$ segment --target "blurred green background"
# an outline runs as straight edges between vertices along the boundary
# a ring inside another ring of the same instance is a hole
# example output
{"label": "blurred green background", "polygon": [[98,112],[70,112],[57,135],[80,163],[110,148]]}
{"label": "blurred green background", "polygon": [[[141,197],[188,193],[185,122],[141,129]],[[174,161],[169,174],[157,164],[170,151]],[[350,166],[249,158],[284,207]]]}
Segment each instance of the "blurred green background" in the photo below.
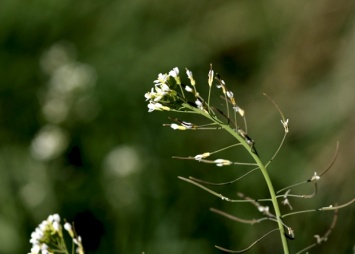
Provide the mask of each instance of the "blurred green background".
{"label": "blurred green background", "polygon": [[[336,141],[340,140],[340,150],[336,163],[319,184],[319,193],[315,198],[305,200],[291,199],[293,209],[310,209],[348,201],[354,197],[355,101],[355,43],[354,2],[345,0],[333,1],[217,1],[142,1],[1,0],[0,13],[0,253],[27,253],[30,249],[29,236],[36,226],[50,214],[58,213],[69,221],[74,221],[88,253],[219,253],[214,244],[233,249],[242,249],[276,226],[271,222],[249,226],[230,221],[209,211],[211,206],[243,218],[257,218],[261,215],[251,205],[226,203],[193,186],[179,180],[177,176],[194,176],[210,181],[227,181],[239,177],[248,168],[238,167],[218,167],[190,161],[174,160],[173,155],[188,156],[218,149],[233,142],[229,136],[215,131],[197,132],[178,132],[161,125],[177,115],[164,112],[148,113],[144,93],[150,90],[159,72],[167,72],[176,66],[192,70],[201,90],[207,91],[207,76],[210,62],[234,93],[240,106],[246,110],[249,134],[255,140],[260,157],[266,161],[272,156],[282,138],[283,130],[278,113],[272,104],[261,93],[266,92],[277,102],[290,122],[290,133],[280,153],[269,169],[277,189],[310,178],[315,171],[319,173],[328,166],[335,151]],[[285,220],[295,231],[296,239],[290,242],[290,249],[295,252],[314,242],[314,234],[324,235],[334,216],[329,212],[294,216]],[[352,253],[355,243],[354,205],[339,211],[338,223],[327,242],[310,253]],[[214,189],[234,199],[238,190],[254,198],[268,197],[267,188],[258,172],[233,185]],[[249,253],[281,253],[279,236],[274,233],[255,246]],[[248,160],[247,155],[236,148],[217,156],[239,161]],[[295,189],[295,193],[312,193],[312,187],[306,186]]]}

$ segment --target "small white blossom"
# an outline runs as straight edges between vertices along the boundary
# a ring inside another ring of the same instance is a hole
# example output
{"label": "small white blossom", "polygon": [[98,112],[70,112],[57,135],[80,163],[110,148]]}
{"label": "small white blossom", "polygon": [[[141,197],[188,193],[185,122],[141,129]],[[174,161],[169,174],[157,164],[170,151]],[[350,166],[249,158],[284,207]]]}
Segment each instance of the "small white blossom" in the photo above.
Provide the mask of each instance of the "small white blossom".
{"label": "small white blossom", "polygon": [[208,74],[208,81],[210,88],[212,86],[214,75],[214,71],[212,69],[212,65],[211,68]]}
{"label": "small white blossom", "polygon": [[290,132],[289,131],[289,129],[288,125],[289,119],[284,120],[286,121],[281,120],[281,122],[284,128],[286,133]]}
{"label": "small white blossom", "polygon": [[171,128],[175,130],[186,130],[186,127],[179,125],[178,125],[174,123],[170,125]]}
{"label": "small white blossom", "polygon": [[316,181],[320,180],[320,176],[316,174],[318,173],[316,172],[314,172],[314,176],[311,176],[313,177],[309,180],[312,181]]}
{"label": "small white blossom", "polygon": [[173,68],[169,73],[169,76],[173,77],[178,85],[181,85],[181,83],[179,75],[179,71],[178,67]]}
{"label": "small white blossom", "polygon": [[185,90],[188,92],[193,92],[192,88],[189,86],[185,86]]}
{"label": "small white blossom", "polygon": [[171,124],[170,127],[175,130],[178,129],[179,125],[175,124]]}
{"label": "small white blossom", "polygon": [[192,72],[190,70],[186,69],[186,73],[188,77],[190,80],[191,85],[194,86],[195,86],[195,80],[194,80]]}
{"label": "small white blossom", "polygon": [[31,249],[31,254],[39,254],[41,249],[39,245],[33,245]]}
{"label": "small white blossom", "polygon": [[76,245],[80,245],[81,243],[81,238],[79,235],[78,238],[73,239],[73,241]]}
{"label": "small white blossom", "polygon": [[154,97],[155,93],[153,88],[152,87],[151,92],[149,92],[145,93],[146,102],[147,101],[153,99],[154,99]]}
{"label": "small white blossom", "polygon": [[169,76],[166,74],[162,74],[161,72],[158,76],[157,80],[154,81],[155,84],[164,84],[166,83]]}
{"label": "small white blossom", "polygon": [[217,166],[221,167],[222,166],[227,166],[232,164],[232,162],[228,160],[221,159],[217,159],[213,162],[215,162]]}
{"label": "small white blossom", "polygon": [[60,222],[60,216],[57,214],[52,214],[54,215],[50,215],[48,218],[48,221],[51,223],[56,222],[54,221],[59,222]]}
{"label": "small white blossom", "polygon": [[217,88],[222,88],[224,91],[225,84],[224,80],[220,80],[220,84],[216,85]]}
{"label": "small white blossom", "polygon": [[286,197],[282,202],[283,205],[285,205],[289,206],[290,210],[293,210],[293,208],[290,203],[288,199]]}
{"label": "small white blossom", "polygon": [[263,213],[266,214],[270,213],[269,212],[269,207],[267,206],[258,206],[258,210]]}
{"label": "small white blossom", "polygon": [[209,154],[211,153],[206,152],[206,153],[196,155],[194,158],[196,159],[194,160],[201,161],[201,159],[203,159],[211,155]]}
{"label": "small white blossom", "polygon": [[171,76],[175,78],[179,76],[179,71],[178,67],[174,67],[176,68],[172,68],[174,69],[170,71],[169,74]]}
{"label": "small white blossom", "polygon": [[60,231],[60,227],[62,227],[59,225],[61,224],[56,221],[55,220],[52,224],[53,227],[55,231]]}
{"label": "small white blossom", "polygon": [[239,113],[243,118],[245,111],[239,107],[238,106],[234,106],[233,108],[235,112]]}
{"label": "small white blossom", "polygon": [[166,84],[161,84],[161,89],[163,93],[165,93],[169,91],[170,91],[170,89],[168,85]]}
{"label": "small white blossom", "polygon": [[156,103],[151,101],[148,105],[149,110],[147,111],[150,112],[151,112],[155,110],[161,111],[166,110],[164,111],[169,111],[170,109],[169,107],[165,106],[164,106],[160,103]]}
{"label": "small white blossom", "polygon": [[48,250],[48,246],[44,243],[43,245],[42,243],[41,250],[41,254],[49,254]]}
{"label": "small white blossom", "polygon": [[64,228],[69,234],[72,238],[74,237],[74,233],[72,227],[70,223],[66,222],[64,225]]}
{"label": "small white blossom", "polygon": [[186,127],[187,129],[191,129],[193,126],[193,124],[188,122],[182,121],[181,122],[182,126]]}
{"label": "small white blossom", "polygon": [[323,240],[323,238],[318,235],[314,235],[314,238],[316,238],[317,244],[321,244]]}
{"label": "small white blossom", "polygon": [[195,101],[195,105],[196,104],[198,108],[202,110],[203,109],[203,105],[201,101],[198,99]]}
{"label": "small white blossom", "polygon": [[232,99],[234,95],[233,92],[229,91],[226,92],[227,98],[228,96],[231,100]]}

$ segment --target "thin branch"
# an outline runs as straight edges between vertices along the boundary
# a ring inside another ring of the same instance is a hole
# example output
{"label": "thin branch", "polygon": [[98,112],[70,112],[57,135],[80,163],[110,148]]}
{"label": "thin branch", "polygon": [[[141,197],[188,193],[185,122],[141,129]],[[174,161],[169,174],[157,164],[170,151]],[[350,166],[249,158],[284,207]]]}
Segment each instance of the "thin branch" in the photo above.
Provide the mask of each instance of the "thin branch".
{"label": "thin branch", "polygon": [[316,238],[316,243],[314,243],[298,252],[295,254],[300,254],[307,251],[308,250],[317,246],[328,240],[329,235],[330,235],[335,227],[335,226],[337,222],[338,214],[338,209],[334,210],[334,214],[332,222],[329,228],[325,234],[321,237],[318,235],[313,236]]}
{"label": "thin branch", "polygon": [[236,221],[240,223],[250,224],[251,225],[262,222],[262,221],[266,220],[270,220],[270,218],[269,217],[265,217],[258,219],[254,219],[250,220],[242,219],[238,217],[232,215],[222,211],[214,208],[210,208],[210,212],[211,211],[215,213],[223,216],[234,221]]}
{"label": "thin branch", "polygon": [[273,161],[279,152],[280,150],[283,145],[287,135],[287,132],[285,132],[281,141],[277,149],[272,157],[267,163],[265,166],[267,168],[269,164]]}
{"label": "thin branch", "polygon": [[255,200],[247,196],[240,192],[237,193],[237,194],[240,198],[244,198],[245,200],[249,200],[251,204],[255,206],[258,210],[260,212],[271,218],[275,218],[276,216],[273,214],[269,212],[269,207],[267,206],[262,206]]}
{"label": "thin branch", "polygon": [[218,249],[228,253],[241,253],[245,252],[249,250],[255,245],[259,242],[264,238],[270,234],[274,232],[280,230],[277,228],[275,229],[274,229],[270,231],[264,235],[254,242],[249,246],[246,248],[242,250],[236,251],[238,250],[232,250],[224,248],[219,246],[214,246]]}
{"label": "thin branch", "polygon": [[267,97],[274,105],[279,112],[281,117],[284,122],[287,120],[285,118],[284,115],[278,105],[270,96],[265,93],[262,94]]}
{"label": "thin branch", "polygon": [[338,155],[339,149],[339,141],[337,141],[335,154],[334,155],[332,159],[332,160],[327,168],[321,173],[318,175],[320,176],[324,175],[333,165],[335,162]]}
{"label": "thin branch", "polygon": [[342,205],[338,205],[334,206],[331,205],[327,207],[322,207],[317,209],[313,209],[300,211],[295,212],[282,215],[281,218],[283,218],[294,215],[299,214],[312,212],[323,211],[328,211],[341,209],[346,207],[350,205],[355,202],[355,198],[350,201]]}
{"label": "thin branch", "polygon": [[275,158],[279,152],[281,148],[282,147],[287,135],[289,131],[288,124],[288,119],[285,119],[284,115],[277,103],[269,96],[265,93],[262,94],[267,97],[273,104],[278,111],[282,119],[281,122],[283,124],[284,130],[284,135],[281,141],[279,146],[276,151],[272,157],[266,165],[265,167],[267,167]]}
{"label": "thin branch", "polygon": [[288,189],[304,184],[311,182],[314,182],[319,180],[321,176],[323,176],[334,164],[336,160],[339,150],[339,141],[337,141],[335,154],[334,155],[329,165],[328,166],[323,172],[318,175],[317,175],[316,171],[315,173],[312,177],[304,181],[288,186],[282,189],[277,191],[276,193],[279,193],[287,189]]}
{"label": "thin branch", "polygon": [[[289,194],[285,195],[286,194],[282,195],[277,195],[277,198],[284,197],[286,196],[287,197],[305,198],[307,199],[312,198],[317,194],[318,190],[318,186],[316,182],[314,184],[314,192],[312,194],[304,195]],[[276,192],[278,193],[281,191]]]}
{"label": "thin branch", "polygon": [[231,181],[219,183],[215,183],[202,180],[197,178],[192,177],[188,177],[192,180],[196,182],[198,182],[204,184],[218,186],[226,185],[234,183],[243,178],[249,174],[257,170],[258,169],[260,168],[258,167],[257,167],[253,169],[244,174],[236,179],[235,179]]}
{"label": "thin branch", "polygon": [[236,200],[230,199],[226,197],[221,194],[214,191],[196,182],[190,179],[185,178],[180,176],[177,177],[182,180],[192,184],[212,194],[213,195],[218,197],[222,199],[223,200],[230,202],[241,202],[239,203],[246,202],[250,202],[250,201],[242,199],[243,200]]}
{"label": "thin branch", "polygon": [[[255,166],[258,164],[254,163],[250,163],[238,162],[231,162],[231,164],[238,165],[251,166]],[[175,159],[190,160],[196,160],[196,158],[191,156],[185,157],[175,156],[171,157]],[[215,160],[198,159],[197,161],[200,162],[211,164],[216,164]]]}

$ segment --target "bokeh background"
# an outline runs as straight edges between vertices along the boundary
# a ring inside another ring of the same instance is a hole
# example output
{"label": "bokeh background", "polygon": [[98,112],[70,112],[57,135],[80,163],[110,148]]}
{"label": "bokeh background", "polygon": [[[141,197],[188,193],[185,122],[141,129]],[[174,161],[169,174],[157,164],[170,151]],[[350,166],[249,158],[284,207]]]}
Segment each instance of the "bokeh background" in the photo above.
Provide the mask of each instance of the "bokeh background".
{"label": "bokeh background", "polygon": [[[208,208],[213,207],[243,218],[257,218],[261,216],[252,205],[227,203],[181,180],[177,176],[194,176],[209,181],[229,181],[247,171],[245,167],[218,167],[190,161],[171,159],[173,155],[188,156],[218,149],[233,142],[229,136],[217,131],[193,132],[178,132],[161,125],[177,115],[164,112],[148,113],[144,93],[150,90],[159,72],[167,72],[176,66],[192,70],[201,91],[207,91],[207,76],[210,62],[234,93],[240,106],[246,110],[249,134],[255,140],[260,157],[266,161],[272,156],[282,138],[283,130],[277,110],[261,93],[265,92],[277,102],[290,122],[290,133],[281,151],[269,169],[277,189],[310,178],[315,171],[320,172],[329,165],[339,139],[340,149],[336,163],[320,182],[318,195],[312,199],[290,201],[294,209],[310,209],[348,201],[354,197],[355,101],[355,43],[354,2],[348,0],[298,1],[244,1],[183,1],[136,1],[2,0],[0,11],[0,253],[27,253],[30,249],[29,236],[36,226],[50,214],[57,213],[69,221],[73,221],[88,253],[206,253],[220,253],[213,245],[218,245],[232,249],[242,249],[275,226],[271,221],[252,226],[239,224],[210,212]],[[296,239],[290,242],[290,249],[295,252],[314,242],[314,235],[325,233],[331,223],[333,212],[298,215],[285,220],[295,231]],[[339,211],[338,222],[327,242],[310,253],[352,253],[355,245],[354,205]],[[256,172],[235,184],[214,189],[232,198],[240,191],[254,198],[268,197],[268,192],[260,174]],[[249,253],[281,253],[279,236],[274,233],[255,246]],[[241,161],[248,161],[247,155],[237,148],[216,156]],[[308,194],[312,192],[311,185],[295,188],[294,193]]]}

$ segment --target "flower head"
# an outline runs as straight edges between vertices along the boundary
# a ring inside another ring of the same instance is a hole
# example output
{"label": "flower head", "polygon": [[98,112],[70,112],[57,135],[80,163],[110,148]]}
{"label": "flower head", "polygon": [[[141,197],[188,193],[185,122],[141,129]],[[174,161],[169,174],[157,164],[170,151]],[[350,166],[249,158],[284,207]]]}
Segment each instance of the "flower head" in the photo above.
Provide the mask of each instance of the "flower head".
{"label": "flower head", "polygon": [[166,74],[162,74],[161,72],[158,76],[157,80],[154,81],[155,84],[165,84],[167,81],[169,76]]}
{"label": "flower head", "polygon": [[174,69],[170,71],[169,74],[171,76],[175,78],[179,76],[179,71],[178,67],[174,67],[176,68],[172,68]]}
{"label": "flower head", "polygon": [[214,71],[212,70],[212,66],[211,64],[211,68],[208,74],[208,83],[210,87],[212,86],[214,75]]}
{"label": "flower head", "polygon": [[196,83],[193,77],[193,75],[191,71],[187,69],[186,68],[186,73],[188,77],[190,80],[191,85],[194,86],[195,86]]}
{"label": "flower head", "polygon": [[169,111],[170,109],[169,107],[165,106],[160,103],[156,103],[151,101],[148,105],[149,110],[147,111],[149,112],[153,112],[155,110],[162,111],[166,110],[164,111]]}
{"label": "flower head", "polygon": [[[29,254],[39,254],[60,253],[68,253],[65,242],[63,236],[62,227],[60,221],[60,217],[57,213],[49,216],[46,220],[42,221],[31,235],[30,243],[32,244],[31,251]],[[75,244],[76,238],[73,229],[69,223],[64,223],[64,229],[69,232],[69,234]],[[81,244],[81,253],[84,253],[84,251]]]}

